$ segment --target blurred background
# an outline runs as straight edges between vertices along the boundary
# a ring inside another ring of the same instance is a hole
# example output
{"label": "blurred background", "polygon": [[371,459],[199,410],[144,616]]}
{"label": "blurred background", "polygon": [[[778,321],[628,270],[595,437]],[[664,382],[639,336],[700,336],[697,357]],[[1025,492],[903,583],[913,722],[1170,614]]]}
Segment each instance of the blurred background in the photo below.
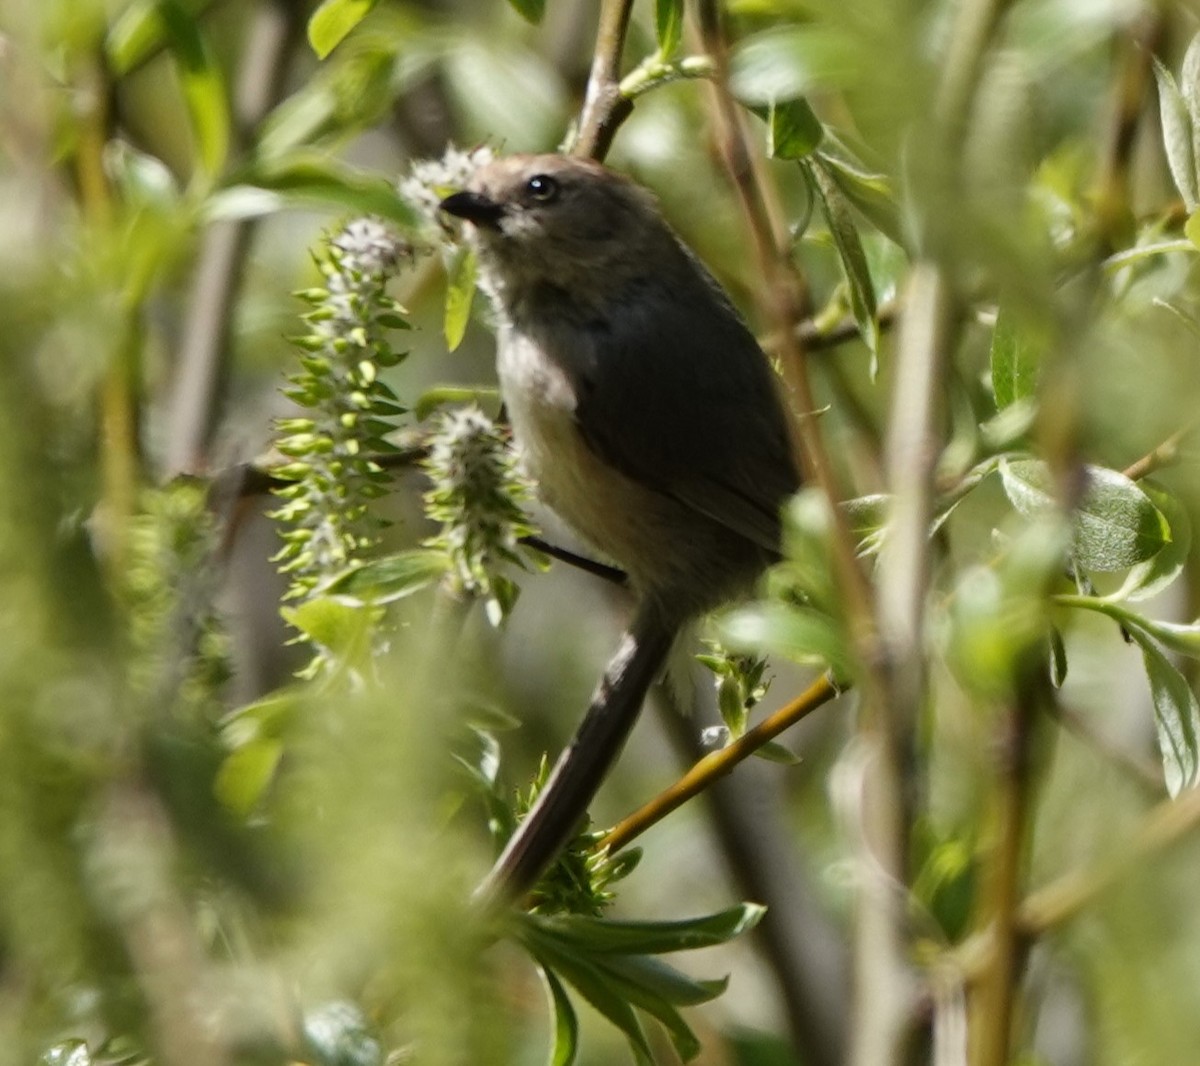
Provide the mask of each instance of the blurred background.
{"label": "blurred background", "polygon": [[[553,1034],[537,972],[514,944],[460,935],[469,892],[491,854],[482,805],[453,778],[454,732],[476,707],[520,722],[499,735],[503,792],[525,787],[568,738],[614,645],[629,603],[621,591],[562,563],[519,575],[522,594],[500,628],[475,608],[448,625],[432,588],[397,607],[370,678],[356,690],[293,681],[310,656],[278,614],[285,583],[268,495],[237,488],[207,556],[207,486],[271,453],[274,419],[295,413],[281,392],[304,331],[294,291],[321,283],[311,250],[357,213],[388,215],[401,231],[418,225],[394,189],[414,161],[441,157],[449,144],[497,151],[554,151],[578,118],[596,39],[600,3],[384,0],[323,60],[305,36],[315,4],[287,0],[0,0],[0,1062],[544,1062]],[[999,7],[968,122],[950,144],[935,136],[933,101],[968,0],[734,0],[724,4],[732,87],[810,312],[801,327],[820,428],[848,497],[881,492],[897,312],[913,262],[933,249],[963,292],[961,325],[945,378],[942,485],[950,491],[988,457],[1033,453],[1123,470],[1193,423],[1200,399],[1200,290],[1186,173],[1200,149],[1160,113],[1176,106],[1153,63],[1178,81],[1178,115],[1200,114],[1200,61],[1185,56],[1200,10],[1188,1],[1022,0]],[[1200,837],[1145,820],[1168,802],[1143,651],[1110,617],[1079,610],[1052,616],[1069,667],[1026,753],[1033,781],[1023,842],[1021,892],[1136,859],[1030,943],[1015,1015],[1012,1063],[1081,1066],[1190,1065],[1200,1044]],[[744,898],[768,903],[767,918],[735,944],[676,960],[693,977],[731,976],[728,992],[687,1012],[701,1040],[700,1063],[780,1066],[845,1062],[854,988],[856,704],[852,692],[811,715],[783,737],[790,764],[757,759],[651,830],[614,912],[626,918],[671,919],[721,910]],[[931,579],[930,689],[917,738],[907,907],[913,962],[929,978],[911,1061],[966,1062],[953,1051],[965,987],[934,964],[981,927],[983,870],[997,827],[995,768],[1004,763],[1005,703],[987,674],[1017,652],[996,590],[979,592],[978,571],[1018,532],[1019,519],[994,473],[972,486],[939,533]],[[652,188],[672,222],[767,340],[763,279],[734,191],[705,79],[675,79],[638,97],[607,162]],[[413,328],[393,342],[409,353],[386,382],[415,413],[403,432],[414,440],[449,387],[494,388],[492,332],[479,299],[460,346],[444,338],[445,257],[419,256],[391,285]],[[834,227],[794,159],[768,157],[767,127],[750,109],[805,98],[854,163],[859,199],[847,198],[879,324],[877,352],[866,341]],[[642,723],[592,813],[610,825],[669,783],[696,757],[701,729],[715,722],[710,676],[694,672],[696,718],[659,706]],[[1200,614],[1196,558],[1185,533],[1200,508],[1200,476],[1186,443],[1156,475],[1180,557],[1156,594],[1137,608],[1153,618],[1186,623]],[[1041,362],[1040,386],[1007,406],[995,394],[998,314],[1017,323]],[[434,529],[423,514],[419,470],[404,470],[383,506],[389,548],[418,546]],[[580,1002],[584,1064],[627,1061],[622,1034]],[[637,2],[624,51],[628,71],[659,48],[655,3]],[[763,709],[787,702],[821,669],[775,656]],[[201,630],[226,634],[199,665],[181,652]],[[256,704],[246,758],[230,714]],[[544,536],[574,545],[550,515],[533,510]],[[196,491],[185,498],[146,495],[177,478]],[[680,55],[700,49],[690,10]],[[1171,698],[1188,722],[1192,687]],[[666,1062],[671,1047],[657,1029],[649,1037]]]}

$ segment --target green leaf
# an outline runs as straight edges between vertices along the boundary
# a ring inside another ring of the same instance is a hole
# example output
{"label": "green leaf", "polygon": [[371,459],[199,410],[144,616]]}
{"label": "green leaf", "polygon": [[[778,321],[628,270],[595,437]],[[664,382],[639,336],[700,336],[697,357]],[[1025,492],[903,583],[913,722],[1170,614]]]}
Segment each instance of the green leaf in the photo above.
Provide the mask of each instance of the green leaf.
{"label": "green leaf", "polygon": [[199,160],[203,171],[210,176],[218,175],[228,155],[231,131],[228,100],[223,76],[216,59],[201,32],[195,17],[177,0],[159,0],[159,9],[168,37],[168,45],[176,61]]}
{"label": "green leaf", "polygon": [[639,954],[605,957],[600,964],[603,969],[669,1003],[679,1006],[694,1006],[713,1000],[724,993],[728,985],[728,977],[712,980],[698,980],[686,975],[656,956]]}
{"label": "green leaf", "polygon": [[1200,205],[1200,185],[1196,172],[1193,124],[1188,106],[1170,73],[1158,59],[1154,58],[1154,71],[1158,85],[1163,139],[1169,167],[1176,186],[1189,212],[1194,212]]}
{"label": "green leaf", "polygon": [[766,910],[759,904],[745,903],[724,911],[702,917],[671,921],[620,921],[593,918],[581,915],[560,915],[554,916],[522,915],[522,923],[539,934],[590,953],[641,954],[656,954],[698,949],[723,944],[758,924]]}
{"label": "green leaf", "polygon": [[550,1066],[570,1066],[575,1061],[578,1047],[578,1020],[565,990],[553,971],[546,967],[540,965],[538,970],[546,987],[554,1019],[554,1040],[549,1061]]}
{"label": "green leaf", "polygon": [[802,759],[780,742],[770,741],[755,749],[754,756],[779,765],[793,766],[801,764]]}
{"label": "green leaf", "polygon": [[824,215],[836,248],[849,287],[851,310],[864,341],[871,352],[878,351],[879,334],[876,297],[864,249],[847,201],[819,157],[802,160],[801,164]]}
{"label": "green leaf", "polygon": [[794,99],[808,95],[814,91],[849,87],[857,78],[862,55],[857,43],[845,32],[812,22],[804,25],[774,28],[740,39],[733,49],[730,67],[730,85],[735,96],[745,104],[769,106],[773,101]]}
{"label": "green leaf", "polygon": [[657,1019],[666,1029],[677,1054],[683,1062],[688,1062],[699,1054],[701,1047],[699,1040],[671,1001],[658,994],[655,990],[642,984],[639,980],[626,978],[622,972],[622,968],[633,970],[632,964],[642,961],[668,971],[672,969],[654,959],[621,958],[604,964],[601,969],[613,984],[614,988],[632,1004]]}
{"label": "green leaf", "polygon": [[1045,346],[1032,337],[1028,329],[1014,320],[1014,316],[1006,308],[1001,308],[993,332],[991,347],[991,378],[997,406],[1000,410],[1035,394],[1039,369],[1045,354]]}
{"label": "green leaf", "polygon": [[[1170,542],[1170,529],[1163,515],[1135,483],[1116,471],[1089,465],[1085,470],[1087,485],[1072,517],[1072,554],[1080,568],[1101,572],[1120,571],[1150,559]],[[1027,518],[1058,508],[1051,488],[1052,479],[1046,463],[1033,460],[1000,463],[1003,487],[1014,507]]]}
{"label": "green leaf", "polygon": [[655,12],[656,22],[656,37],[660,54],[665,58],[671,56],[679,46],[682,36],[684,9],[683,0],[656,0]]}
{"label": "green leaf", "polygon": [[846,671],[848,663],[844,639],[832,618],[813,609],[777,602],[763,602],[733,610],[717,619],[717,628],[721,641],[736,649],[783,656],[796,662],[830,667],[839,677]]}
{"label": "green leaf", "polygon": [[[319,205],[366,214],[375,214],[409,227],[416,225],[416,218],[411,207],[400,197],[393,183],[378,176],[365,174],[329,158],[298,155],[259,164],[241,175],[239,183],[209,198],[219,204],[221,197],[235,194],[244,200],[249,195],[247,188],[275,194],[285,203],[292,205]],[[261,202],[264,207],[270,207],[271,201],[264,198]]]}
{"label": "green leaf", "polygon": [[773,102],[768,106],[766,116],[768,127],[768,153],[773,158],[797,160],[810,156],[823,139],[825,129],[805,99],[801,98],[789,101]]}
{"label": "green leaf", "polygon": [[1119,591],[1106,598],[1116,601],[1139,601],[1151,598],[1172,584],[1183,570],[1191,548],[1191,522],[1188,510],[1176,498],[1154,482],[1143,480],[1138,485],[1162,515],[1168,526],[1170,542],[1150,559],[1133,567]]}
{"label": "green leaf", "polygon": [[476,286],[477,258],[472,248],[464,246],[457,249],[447,269],[447,287],[443,329],[449,352],[453,352],[461,343],[468,323]]}
{"label": "green leaf", "polygon": [[[1195,248],[1200,249],[1200,212],[1192,212],[1185,223],[1184,230],[1185,235]],[[1172,311],[1177,309],[1168,305]]]}
{"label": "green leaf", "polygon": [[239,747],[227,756],[221,765],[214,782],[215,795],[222,805],[239,816],[245,817],[252,812],[273,780],[284,750],[283,745],[278,739],[261,738]]}
{"label": "green leaf", "polygon": [[544,14],[545,0],[509,0],[512,7],[527,21],[535,25],[540,23]]}
{"label": "green leaf", "polygon": [[1178,89],[1186,108],[1191,127],[1192,139],[1193,178],[1200,193],[1200,33],[1196,33],[1191,40],[1185,53],[1181,68]]}
{"label": "green leaf", "polygon": [[1051,658],[1051,679],[1055,688],[1061,688],[1067,678],[1068,670],[1068,662],[1065,645],[1061,632],[1058,627],[1051,625],[1049,635]]}
{"label": "green leaf", "polygon": [[449,570],[449,562],[445,553],[439,551],[414,549],[400,552],[357,565],[338,575],[321,587],[321,592],[351,605],[374,604],[387,604],[420,591],[441,578]]}
{"label": "green leaf", "polygon": [[871,171],[852,159],[846,149],[836,143],[827,130],[819,153],[820,159],[830,176],[852,205],[873,225],[896,245],[904,248],[907,237],[890,180],[886,175]]}
{"label": "green leaf", "polygon": [[319,59],[325,59],[333,50],[375,6],[378,0],[325,0],[310,18],[307,29],[308,41]]}
{"label": "green leaf", "polygon": [[624,1033],[639,1063],[652,1066],[653,1057],[640,1024],[628,1000],[614,989],[610,980],[593,964],[564,949],[552,939],[536,939],[536,944],[527,944],[542,969],[552,969],[583,996],[585,1000],[611,1023]]}
{"label": "green leaf", "polygon": [[282,607],[281,614],[285,620],[310,640],[336,653],[349,651],[358,647],[368,635],[371,620],[369,612],[328,596],[318,596],[294,607]]}
{"label": "green leaf", "polygon": [[1127,630],[1142,649],[1154,707],[1159,746],[1169,795],[1174,796],[1196,784],[1200,756],[1196,740],[1200,732],[1200,705],[1188,682],[1148,636],[1135,627]]}

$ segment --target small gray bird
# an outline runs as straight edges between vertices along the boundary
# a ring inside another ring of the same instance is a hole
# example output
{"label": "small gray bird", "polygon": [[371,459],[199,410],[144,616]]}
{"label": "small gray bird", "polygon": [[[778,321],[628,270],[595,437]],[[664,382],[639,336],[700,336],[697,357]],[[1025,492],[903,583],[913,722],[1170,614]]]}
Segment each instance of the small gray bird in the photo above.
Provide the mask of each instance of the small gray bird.
{"label": "small gray bird", "polygon": [[546,503],[584,538],[626,570],[639,606],[620,647],[604,674],[576,736],[557,763],[535,806],[508,844],[480,891],[486,898],[511,899],[527,891],[570,837],[629,733],[648,690],[683,624],[746,590],[780,551],[780,506],[799,486],[783,404],[767,358],[722,289],[665,222],[649,192],[598,163],[556,155],[517,155],[482,166],[464,189],[441,202],[441,209],[471,223],[484,286],[498,318],[498,375],[516,441]]}

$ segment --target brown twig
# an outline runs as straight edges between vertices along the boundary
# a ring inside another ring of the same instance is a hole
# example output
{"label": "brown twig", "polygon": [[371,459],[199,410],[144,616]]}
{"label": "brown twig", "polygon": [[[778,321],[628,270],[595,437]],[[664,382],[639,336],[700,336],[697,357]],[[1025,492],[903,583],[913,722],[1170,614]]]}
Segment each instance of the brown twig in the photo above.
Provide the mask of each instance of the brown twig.
{"label": "brown twig", "polygon": [[620,65],[632,7],[632,0],[602,0],[594,56],[578,132],[570,151],[572,155],[599,160],[606,156],[618,128],[631,112],[634,104],[620,91]]}
{"label": "brown twig", "polygon": [[1174,433],[1151,451],[1130,465],[1123,471],[1124,475],[1132,480],[1138,480],[1149,476],[1160,469],[1173,465],[1179,461],[1181,448],[1184,442],[1197,429],[1197,423],[1193,422]]}
{"label": "brown twig", "polygon": [[735,766],[775,737],[839,694],[841,690],[827,677],[822,677],[796,698],[722,749],[704,757],[673,785],[623,820],[606,834],[597,845],[597,850],[618,851],[639,835],[708,787],[713,781],[730,772]]}

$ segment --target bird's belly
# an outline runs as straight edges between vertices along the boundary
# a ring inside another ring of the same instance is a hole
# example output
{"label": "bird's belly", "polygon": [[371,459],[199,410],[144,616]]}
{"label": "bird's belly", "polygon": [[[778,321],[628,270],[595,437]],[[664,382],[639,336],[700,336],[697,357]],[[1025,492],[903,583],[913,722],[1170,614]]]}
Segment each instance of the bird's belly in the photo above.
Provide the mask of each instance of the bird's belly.
{"label": "bird's belly", "polygon": [[750,547],[742,538],[664,492],[630,478],[600,458],[585,441],[576,423],[574,391],[565,371],[523,339],[510,337],[501,347],[499,378],[514,435],[526,468],[537,483],[539,495],[575,532],[626,571],[636,590],[661,601],[666,609],[688,615],[705,610],[730,594],[730,582],[716,579],[725,573],[736,586],[738,572],[755,573],[762,563],[748,554]]}

